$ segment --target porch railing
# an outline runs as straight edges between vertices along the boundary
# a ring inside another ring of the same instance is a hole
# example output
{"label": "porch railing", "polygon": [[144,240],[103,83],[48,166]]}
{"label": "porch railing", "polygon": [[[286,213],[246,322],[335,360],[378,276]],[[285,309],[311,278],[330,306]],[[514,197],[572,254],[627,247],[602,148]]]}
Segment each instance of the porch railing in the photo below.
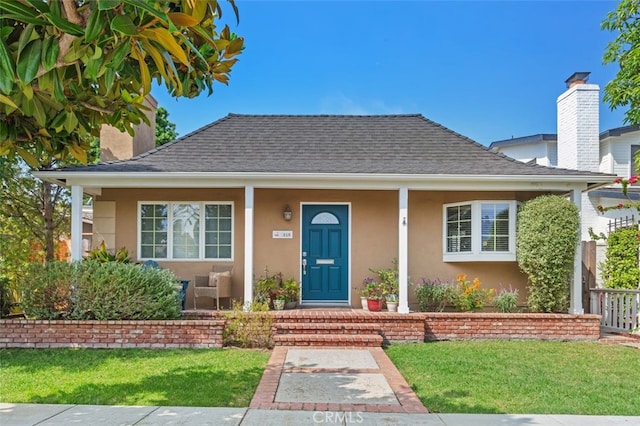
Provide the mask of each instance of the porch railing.
{"label": "porch railing", "polygon": [[590,289],[590,301],[591,313],[602,315],[601,323],[601,327],[608,330],[617,331],[629,332],[639,327],[640,317],[640,290],[606,289]]}

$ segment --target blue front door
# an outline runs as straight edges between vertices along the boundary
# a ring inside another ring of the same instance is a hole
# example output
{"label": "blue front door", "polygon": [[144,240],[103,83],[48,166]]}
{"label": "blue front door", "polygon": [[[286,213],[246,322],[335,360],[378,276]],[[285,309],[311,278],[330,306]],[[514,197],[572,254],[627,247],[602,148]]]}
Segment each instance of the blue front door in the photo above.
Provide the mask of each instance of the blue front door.
{"label": "blue front door", "polygon": [[348,302],[348,278],[349,274],[348,237],[348,205],[303,205],[302,210],[302,302]]}

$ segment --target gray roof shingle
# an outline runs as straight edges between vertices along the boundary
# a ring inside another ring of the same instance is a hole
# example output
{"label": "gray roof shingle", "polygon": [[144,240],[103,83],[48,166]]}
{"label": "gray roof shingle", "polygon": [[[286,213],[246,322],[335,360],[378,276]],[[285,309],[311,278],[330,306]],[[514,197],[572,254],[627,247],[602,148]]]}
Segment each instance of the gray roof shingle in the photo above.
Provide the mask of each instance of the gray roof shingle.
{"label": "gray roof shingle", "polygon": [[128,160],[64,169],[65,172],[82,171],[109,172],[141,172],[286,173],[458,175],[595,175],[588,172],[559,169],[521,163],[497,153],[418,114],[361,116],[343,115],[250,115],[230,114],[225,117],[163,146]]}

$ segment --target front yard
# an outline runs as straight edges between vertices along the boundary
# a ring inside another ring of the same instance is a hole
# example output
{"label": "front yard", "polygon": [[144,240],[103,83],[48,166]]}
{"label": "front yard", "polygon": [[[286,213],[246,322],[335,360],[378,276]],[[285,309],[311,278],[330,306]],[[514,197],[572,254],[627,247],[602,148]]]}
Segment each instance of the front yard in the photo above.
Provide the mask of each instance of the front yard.
{"label": "front yard", "polygon": [[432,412],[452,413],[567,414],[602,415],[640,415],[640,350],[621,346],[609,346],[596,343],[579,343],[536,341],[459,341],[405,345],[393,345],[386,352],[426,407]]}
{"label": "front yard", "polygon": [[[386,352],[430,412],[623,415],[640,415],[640,350],[619,346],[607,346],[602,344],[537,341],[460,341],[448,342],[392,345]],[[235,407],[248,407],[269,358],[268,351],[232,349],[166,350],[116,349],[0,349],[0,402],[37,403]]]}
{"label": "front yard", "polygon": [[226,349],[220,350],[205,350],[183,349],[177,350],[115,349],[0,349],[0,401],[18,403],[86,404],[111,405],[143,405],[233,407],[247,407],[261,377],[269,357],[268,351]]}

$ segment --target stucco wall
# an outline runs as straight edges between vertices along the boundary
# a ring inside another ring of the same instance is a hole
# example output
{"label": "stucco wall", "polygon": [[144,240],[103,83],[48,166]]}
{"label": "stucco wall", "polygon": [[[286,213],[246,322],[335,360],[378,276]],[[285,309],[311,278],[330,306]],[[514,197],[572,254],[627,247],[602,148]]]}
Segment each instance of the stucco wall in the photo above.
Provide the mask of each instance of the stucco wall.
{"label": "stucco wall", "polygon": [[[301,205],[305,203],[349,203],[351,219],[351,268],[350,273],[352,306],[360,306],[355,290],[360,288],[363,278],[373,275],[368,269],[389,268],[398,252],[398,191],[295,190],[255,189],[254,216],[254,274],[259,277],[267,266],[270,273],[282,272],[285,277],[301,278],[300,261],[300,227]],[[524,200],[534,197],[537,193],[488,192],[409,191],[409,275],[415,283],[423,277],[429,278],[452,279],[460,273],[479,278],[484,286],[491,288],[510,285],[520,290],[521,303],[525,300],[526,277],[520,272],[516,262],[442,262],[443,203],[485,199],[490,200]],[[137,227],[138,201],[230,201],[234,203],[234,265],[232,297],[239,300],[243,298],[244,228],[244,189],[104,189],[97,201],[114,201],[116,212],[115,224],[116,234],[115,248],[127,247],[133,258],[137,261]],[[193,280],[194,275],[206,274],[214,264],[229,264],[230,262],[205,261],[159,261],[161,266],[173,270],[180,279]],[[273,239],[273,230],[293,230],[293,239]],[[293,215],[291,222],[284,221],[282,213],[286,205],[290,205]],[[193,296],[191,287],[187,295],[187,307],[192,308]],[[410,290],[410,306],[415,307],[415,297]],[[204,304],[209,300],[204,298],[203,307],[212,306]]]}

